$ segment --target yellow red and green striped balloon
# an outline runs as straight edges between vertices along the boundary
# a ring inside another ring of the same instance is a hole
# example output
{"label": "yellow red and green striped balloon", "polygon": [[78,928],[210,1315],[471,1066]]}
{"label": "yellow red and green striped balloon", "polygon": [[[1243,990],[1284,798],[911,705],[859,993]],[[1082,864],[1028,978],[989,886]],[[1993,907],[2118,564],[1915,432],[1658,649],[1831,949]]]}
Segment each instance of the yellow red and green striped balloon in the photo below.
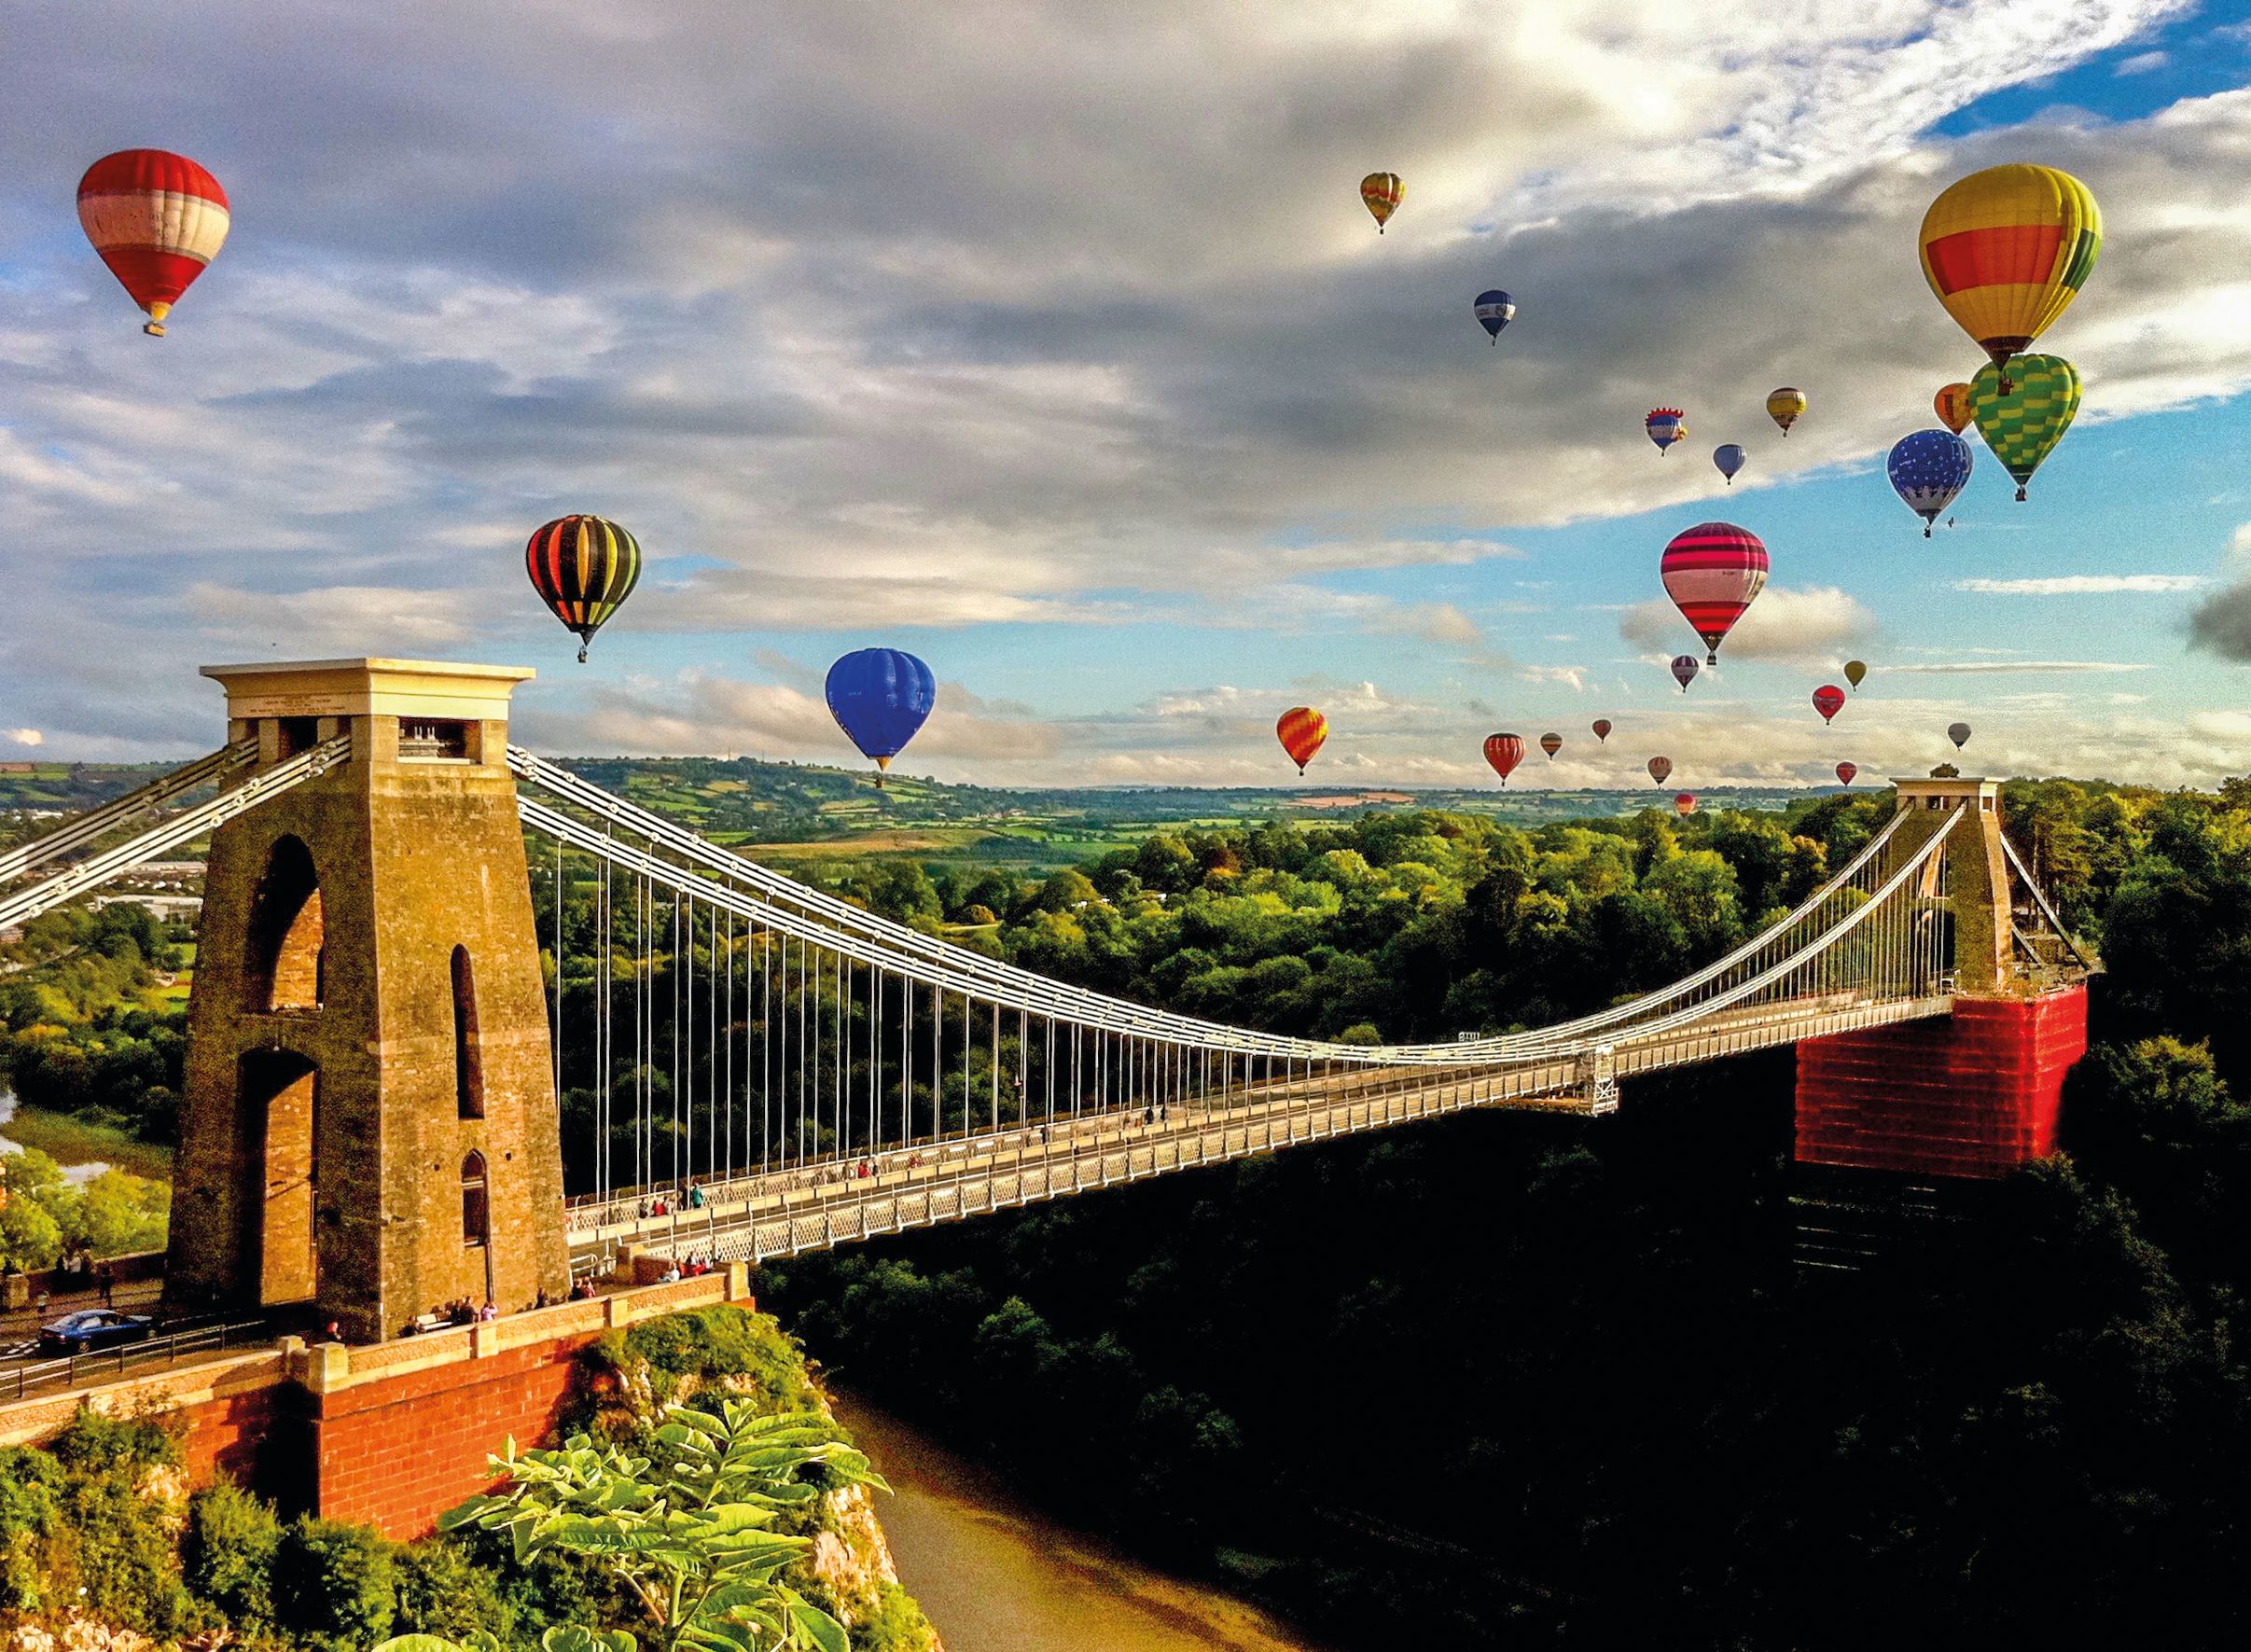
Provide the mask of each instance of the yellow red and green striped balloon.
{"label": "yellow red and green striped balloon", "polygon": [[1971,412],[1986,444],[2019,484],[2016,498],[2023,502],[2030,478],[2062,439],[2075,417],[2081,398],[2081,382],[2073,365],[2058,355],[2032,354],[2013,357],[2000,369],[1988,363],[1971,381]]}
{"label": "yellow red and green striped balloon", "polygon": [[1398,174],[1387,172],[1370,173],[1361,182],[1360,192],[1364,204],[1377,222],[1380,234],[1403,200],[1404,185]]}
{"label": "yellow red and green striped balloon", "polygon": [[1940,194],[1927,211],[1919,233],[1921,258],[1927,282],[1949,313],[2005,373],[2008,356],[2024,351],[2070,305],[2096,264],[2103,235],[2101,213],[2089,189],[2076,178],[2054,168],[2021,163],[1986,169],[1959,180]]}
{"label": "yellow red and green striped balloon", "polygon": [[641,570],[642,553],[633,534],[617,523],[593,515],[574,514],[547,522],[529,538],[526,555],[527,573],[536,591],[563,625],[582,639],[577,659],[584,663],[594,633],[616,613],[633,590]]}

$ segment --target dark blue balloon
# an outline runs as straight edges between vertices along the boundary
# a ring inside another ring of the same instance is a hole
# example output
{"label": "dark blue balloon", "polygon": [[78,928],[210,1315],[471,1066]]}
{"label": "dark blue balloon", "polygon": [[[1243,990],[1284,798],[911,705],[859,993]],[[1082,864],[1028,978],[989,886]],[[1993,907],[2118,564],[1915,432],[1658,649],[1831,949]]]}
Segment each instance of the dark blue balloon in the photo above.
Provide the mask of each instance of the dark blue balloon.
{"label": "dark blue balloon", "polygon": [[1947,508],[1969,480],[1974,463],[1971,448],[1962,437],[1945,429],[1932,428],[1911,433],[1894,445],[1887,461],[1887,475],[1898,496],[1926,521],[1925,537],[1930,536],[1929,523]]}
{"label": "dark blue balloon", "polygon": [[884,768],[922,727],[935,703],[936,683],[931,670],[921,659],[893,648],[865,648],[841,657],[831,666],[826,680],[826,699],[835,719],[861,753]]}
{"label": "dark blue balloon", "polygon": [[1500,289],[1492,289],[1479,295],[1474,304],[1476,317],[1496,342],[1497,335],[1515,316],[1516,307],[1509,294]]}

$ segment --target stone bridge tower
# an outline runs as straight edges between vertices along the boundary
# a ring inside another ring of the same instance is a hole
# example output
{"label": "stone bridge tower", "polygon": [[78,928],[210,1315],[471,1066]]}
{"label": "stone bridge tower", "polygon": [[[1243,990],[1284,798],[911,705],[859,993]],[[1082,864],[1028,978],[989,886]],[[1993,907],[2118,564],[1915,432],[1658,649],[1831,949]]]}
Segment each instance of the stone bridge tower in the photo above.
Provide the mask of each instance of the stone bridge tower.
{"label": "stone bridge tower", "polygon": [[514,785],[505,763],[509,694],[529,670],[385,659],[205,667],[227,691],[229,742],[256,739],[261,767],[333,740],[349,753],[323,774],[224,824],[213,837],[189,1017],[189,1052],[166,1287],[174,1300],[290,1312],[364,1341],[394,1335],[415,1315],[460,1296],[512,1312],[568,1289],[557,1109],[548,1015]]}

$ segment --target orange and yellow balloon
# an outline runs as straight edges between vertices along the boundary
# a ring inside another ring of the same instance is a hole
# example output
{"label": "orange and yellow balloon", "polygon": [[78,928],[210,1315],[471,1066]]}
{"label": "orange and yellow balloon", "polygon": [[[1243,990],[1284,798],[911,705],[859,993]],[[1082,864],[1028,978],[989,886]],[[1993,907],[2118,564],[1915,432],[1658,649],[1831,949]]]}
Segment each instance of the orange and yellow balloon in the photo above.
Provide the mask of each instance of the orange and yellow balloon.
{"label": "orange and yellow balloon", "polygon": [[1276,733],[1281,744],[1302,775],[1307,765],[1321,748],[1327,739],[1327,728],[1324,715],[1312,708],[1299,705],[1285,712],[1277,721]]}
{"label": "orange and yellow balloon", "polygon": [[1377,222],[1380,234],[1403,200],[1404,185],[1398,174],[1387,171],[1369,174],[1363,180],[1360,187],[1361,199]]}
{"label": "orange and yellow balloon", "polygon": [[2008,356],[2025,351],[2071,303],[2096,264],[2103,235],[2100,209],[2085,186],[2068,174],[2045,166],[2019,162],[1987,169],[1959,180],[1941,193],[1926,212],[1918,240],[1925,279],[1948,312],[2005,373]]}
{"label": "orange and yellow balloon", "polygon": [[1953,434],[1960,435],[1974,416],[1971,383],[1956,381],[1943,386],[1934,396],[1934,410],[1939,421]]}

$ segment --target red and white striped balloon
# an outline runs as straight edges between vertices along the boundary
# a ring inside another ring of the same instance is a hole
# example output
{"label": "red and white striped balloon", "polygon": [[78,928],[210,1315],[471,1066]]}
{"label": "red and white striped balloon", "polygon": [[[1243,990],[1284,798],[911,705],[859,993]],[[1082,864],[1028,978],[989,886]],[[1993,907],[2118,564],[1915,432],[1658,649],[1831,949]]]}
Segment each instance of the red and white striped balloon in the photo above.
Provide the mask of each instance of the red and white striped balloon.
{"label": "red and white striped balloon", "polygon": [[1771,565],[1768,551],[1758,536],[1733,524],[1714,521],[1699,524],[1674,537],[1660,558],[1660,577],[1668,595],[1707,647],[1707,663],[1716,664],[1716,649],[1765,585]]}
{"label": "red and white striped balloon", "polygon": [[231,224],[227,194],[208,171],[186,157],[161,150],[134,148],[106,156],[88,169],[77,189],[77,207],[84,232],[111,271],[150,318],[143,329],[152,337],[165,336],[164,320],[173,306],[219,252]]}

